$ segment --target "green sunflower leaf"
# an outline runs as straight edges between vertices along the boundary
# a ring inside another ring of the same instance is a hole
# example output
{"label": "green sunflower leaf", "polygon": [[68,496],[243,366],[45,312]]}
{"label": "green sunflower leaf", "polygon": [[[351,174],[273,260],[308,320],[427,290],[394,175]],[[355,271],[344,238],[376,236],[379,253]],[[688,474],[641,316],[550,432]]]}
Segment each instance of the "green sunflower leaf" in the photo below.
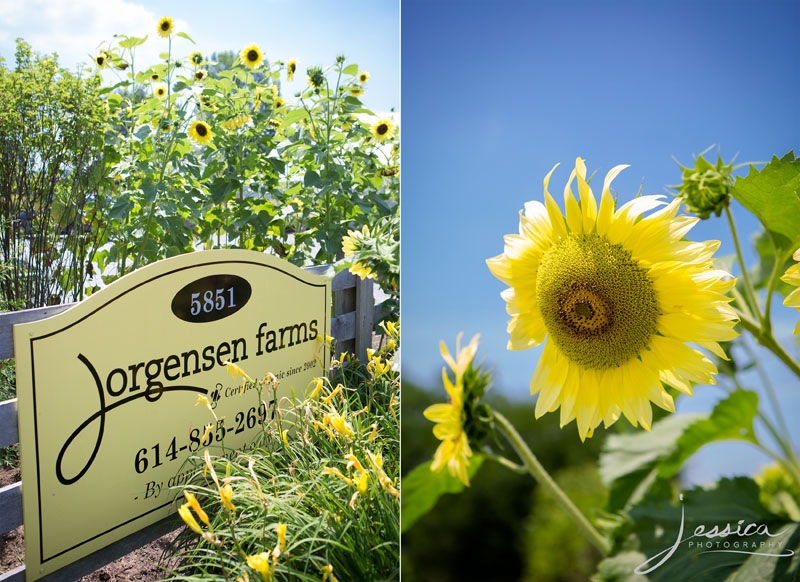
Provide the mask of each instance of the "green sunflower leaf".
{"label": "green sunflower leaf", "polygon": [[663,477],[669,477],[677,473],[685,461],[704,445],[718,440],[735,439],[756,442],[753,427],[753,420],[758,410],[758,396],[754,391],[736,390],[716,405],[708,418],[698,420],[689,426],[677,440],[674,452],[660,463],[659,474]]}
{"label": "green sunflower leaf", "polygon": [[322,185],[322,181],[319,175],[313,170],[308,169],[305,173],[304,178],[304,185],[307,187],[319,187]]}
{"label": "green sunflower leaf", "polygon": [[[760,259],[755,267],[751,269],[751,279],[756,289],[762,289],[768,286],[776,260],[772,242],[766,231],[762,231],[753,238],[753,245]],[[778,279],[775,285],[775,290],[783,296],[787,295],[796,288],[795,287]],[[782,274],[792,265],[796,263],[788,253],[783,265],[779,267],[778,272]],[[743,282],[737,282],[737,288],[744,292]]]}
{"label": "green sunflower leaf", "polygon": [[193,44],[196,44],[196,42],[187,34],[183,32],[179,32],[178,34],[177,32],[177,36],[184,38],[188,40]]}
{"label": "green sunflower leaf", "polygon": [[[695,582],[768,582],[796,580],[800,572],[800,524],[790,522],[769,512],[759,501],[759,488],[753,480],[745,477],[723,479],[708,488],[698,487],[684,493],[681,507],[661,497],[648,496],[629,511],[628,536],[620,546],[619,553],[601,562],[593,580],[608,582],[622,582],[691,580]],[[682,526],[681,543],[675,544]],[[634,573],[637,568],[647,577]]]}
{"label": "green sunflower leaf", "polygon": [[109,217],[112,219],[119,220],[126,219],[134,206],[134,202],[127,196],[123,195],[116,199],[109,212]]}
{"label": "green sunflower leaf", "polygon": [[151,129],[149,125],[145,124],[139,126],[134,133],[135,137],[140,140],[144,140],[148,136],[151,134]]}
{"label": "green sunflower leaf", "polygon": [[345,74],[350,75],[354,75],[358,73],[358,65],[356,64],[352,64],[348,66],[342,71],[344,75]]}
{"label": "green sunflower leaf", "polygon": [[[402,479],[401,514],[402,519],[401,532],[408,530],[416,521],[430,511],[436,503],[439,497],[447,493],[458,493],[464,490],[465,485],[446,471],[434,472],[430,470],[431,463],[426,463],[417,467]],[[484,460],[483,455],[476,454],[471,458],[468,472],[470,479],[474,477]]]}
{"label": "green sunflower leaf", "polygon": [[634,573],[635,568],[647,559],[645,555],[639,552],[625,551],[601,561],[598,565],[597,571],[592,578],[592,582],[648,582],[647,576]]}
{"label": "green sunflower leaf", "polygon": [[306,111],[302,109],[293,109],[288,112],[284,117],[281,122],[281,127],[287,127],[294,123],[300,121],[301,119],[308,118],[308,115]]}
{"label": "green sunflower leaf", "polygon": [[133,48],[142,44],[147,40],[147,36],[141,38],[137,37],[128,37],[123,40],[119,42],[119,47],[127,49]]}
{"label": "green sunflower leaf", "polygon": [[609,488],[609,498],[606,509],[616,511],[638,501],[648,492],[669,490],[669,479],[677,473],[687,459],[705,445],[715,441],[731,439],[754,441],[753,420],[758,408],[758,395],[753,391],[737,390],[718,403],[710,414],[688,414],[672,415],[653,424],[651,432],[638,431],[630,433],[610,435],[605,444],[599,460],[599,468],[602,479]]}
{"label": "green sunflower leaf", "polygon": [[692,424],[699,420],[705,419],[707,415],[699,414],[673,414],[654,424],[650,432],[638,431],[621,434],[611,434],[607,439],[600,458],[599,472],[603,480],[607,485],[620,478],[645,468],[652,468],[654,463],[674,451],[676,441],[685,431]]}
{"label": "green sunflower leaf", "polygon": [[619,509],[635,501],[651,488],[658,475],[657,467],[660,462],[675,452],[678,440],[688,427],[708,416],[703,414],[673,414],[653,424],[651,432],[637,431],[621,434],[611,434],[606,440],[599,461],[599,470],[602,480],[609,488],[609,499],[606,509],[613,511]]}
{"label": "green sunflower leaf", "polygon": [[734,195],[743,206],[757,216],[767,230],[779,255],[796,248],[800,243],[800,159],[796,159],[792,150],[782,158],[775,157],[760,171],[751,165],[749,174],[745,177],[736,177]]}

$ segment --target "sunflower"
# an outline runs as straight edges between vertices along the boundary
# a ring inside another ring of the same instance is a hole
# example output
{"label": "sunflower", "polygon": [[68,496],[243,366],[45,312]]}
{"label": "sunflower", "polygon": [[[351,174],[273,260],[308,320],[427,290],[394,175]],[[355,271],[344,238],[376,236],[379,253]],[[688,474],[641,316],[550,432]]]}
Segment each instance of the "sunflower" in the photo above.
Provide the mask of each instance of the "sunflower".
{"label": "sunflower", "polygon": [[107,55],[108,54],[103,51],[98,54],[95,58],[96,65],[100,68],[104,68],[107,66],[107,62],[108,58]]}
{"label": "sunflower", "polygon": [[157,29],[159,35],[164,38],[169,37],[173,30],[173,21],[171,17],[165,16],[159,21]]}
{"label": "sunflower", "polygon": [[318,66],[307,68],[307,75],[308,85],[313,88],[316,89],[320,89],[325,82],[325,77],[323,72],[321,68]]}
{"label": "sunflower", "polygon": [[372,133],[378,141],[383,141],[390,136],[393,126],[391,122],[387,120],[380,120],[372,126]]}
{"label": "sunflower", "polygon": [[212,140],[213,135],[208,125],[204,122],[199,120],[193,122],[189,127],[188,132],[191,138],[199,145],[206,145]]}
{"label": "sunflower", "polygon": [[[725,294],[735,283],[725,271],[712,269],[711,257],[720,245],[719,240],[697,243],[681,239],[700,219],[678,214],[679,198],[666,205],[659,196],[641,196],[616,209],[609,185],[625,165],[614,167],[605,178],[599,207],[586,181],[586,166],[579,157],[565,189],[566,220],[547,189],[552,170],[544,179],[545,203],[529,202],[520,214],[520,234],[505,236],[505,253],[486,261],[492,273],[511,288],[502,292],[510,316],[508,350],[522,350],[541,344],[550,334],[531,382],[532,394],[539,393],[535,414],[537,418],[560,407],[561,427],[576,419],[581,440],[591,435],[602,420],[607,428],[623,414],[635,426],[640,424],[649,431],[652,418],[651,402],[672,412],[675,405],[664,384],[691,395],[691,383],[713,384],[716,368],[704,354],[684,342],[692,342],[723,358],[727,357],[717,342],[734,339],[736,316]],[[570,185],[577,176],[580,204],[575,198]],[[660,207],[659,211],[641,219],[642,213]]]}
{"label": "sunflower", "polygon": [[159,81],[160,79],[160,77],[158,73],[153,73],[151,76],[151,80],[154,81]]}
{"label": "sunflower", "polygon": [[256,44],[253,44],[241,50],[240,57],[244,65],[251,69],[255,69],[262,64],[264,58],[262,52]]}
{"label": "sunflower", "polygon": [[206,78],[208,74],[206,70],[199,70],[195,72],[194,76],[194,80],[197,81],[202,81]]}
{"label": "sunflower", "polygon": [[233,130],[243,126],[250,122],[253,119],[250,115],[243,113],[235,116],[229,119],[222,123],[223,128],[229,130]]}
{"label": "sunflower", "polygon": [[216,107],[211,97],[207,95],[201,95],[199,101],[199,105],[200,109],[206,109],[212,111],[216,111]]}
{"label": "sunflower", "polygon": [[361,86],[357,85],[353,85],[348,88],[348,90],[351,96],[358,97],[364,94],[364,90]]}
{"label": "sunflower", "polygon": [[287,65],[287,80],[292,81],[296,72],[297,68],[297,60],[291,60]]}
{"label": "sunflower", "polygon": [[[800,263],[790,266],[781,278],[781,280],[793,286],[800,287]],[[796,308],[800,311],[800,288],[794,290],[788,295],[784,301],[784,305]],[[793,257],[795,261],[800,261],[800,248],[794,252]],[[800,321],[799,320],[792,334],[800,334]]]}
{"label": "sunflower", "polygon": [[204,60],[201,52],[197,51],[193,52],[192,52],[190,56],[190,60],[195,66],[199,66],[203,64]]}
{"label": "sunflower", "polygon": [[370,78],[370,74],[365,71],[363,71],[359,73],[358,78],[359,82],[363,84],[367,82]]}
{"label": "sunflower", "polygon": [[277,109],[284,106],[286,104],[284,99],[279,96],[275,98],[274,103],[274,108]]}
{"label": "sunflower", "polygon": [[[352,256],[365,247],[364,238],[371,236],[368,226],[364,225],[361,231],[355,230],[351,230],[343,237],[341,242],[344,259]],[[358,276],[362,279],[372,278],[377,279],[376,273],[368,266],[364,263],[356,261],[349,268],[350,272]]]}
{"label": "sunflower", "polygon": [[167,88],[163,85],[159,85],[159,86],[155,88],[154,93],[157,97],[162,98],[166,97],[167,92]]}
{"label": "sunflower", "polygon": [[451,382],[445,367],[442,371],[443,383],[451,402],[431,405],[424,410],[424,416],[436,424],[433,430],[435,436],[442,441],[434,455],[430,470],[438,472],[446,467],[451,475],[469,486],[468,469],[472,453],[464,426],[466,420],[464,394],[464,375],[469,368],[477,350],[479,335],[475,336],[465,348],[460,347],[461,334],[458,335],[455,361],[451,356],[443,342],[439,343],[442,356],[455,374],[455,383]]}

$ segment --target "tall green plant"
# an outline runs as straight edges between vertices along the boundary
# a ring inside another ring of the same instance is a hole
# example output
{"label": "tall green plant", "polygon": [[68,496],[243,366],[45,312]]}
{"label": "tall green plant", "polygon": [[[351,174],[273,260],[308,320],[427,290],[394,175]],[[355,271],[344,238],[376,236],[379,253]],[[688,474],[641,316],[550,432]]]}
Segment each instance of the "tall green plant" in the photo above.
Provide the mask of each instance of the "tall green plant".
{"label": "tall green plant", "polygon": [[[396,138],[388,122],[383,133],[374,132],[375,117],[359,100],[364,91],[357,66],[340,57],[330,69],[309,68],[309,87],[293,97],[282,95],[280,81],[297,73],[295,62],[267,61],[256,44],[238,53],[215,53],[216,61],[196,52],[183,57],[173,53],[173,37],[191,38],[171,28],[160,38],[146,39],[119,35],[98,54],[98,66],[113,69],[119,80],[104,87],[111,114],[108,138],[114,140],[116,156],[110,163],[110,172],[115,178],[109,242],[95,258],[108,279],[148,262],[199,248],[243,248],[269,252],[298,264],[329,263],[341,255],[341,240],[347,231],[396,213],[399,192]],[[162,61],[143,67],[136,58],[136,49],[147,41],[163,44]]]}
{"label": "tall green plant", "polygon": [[84,284],[91,267],[86,261],[103,238],[105,199],[100,188],[104,171],[104,104],[98,97],[99,79],[81,77],[59,67],[55,56],[42,56],[33,52],[30,46],[19,38],[17,44],[15,69],[10,69],[0,59],[0,259],[10,272],[0,280],[3,302],[9,308],[33,307],[82,298]]}

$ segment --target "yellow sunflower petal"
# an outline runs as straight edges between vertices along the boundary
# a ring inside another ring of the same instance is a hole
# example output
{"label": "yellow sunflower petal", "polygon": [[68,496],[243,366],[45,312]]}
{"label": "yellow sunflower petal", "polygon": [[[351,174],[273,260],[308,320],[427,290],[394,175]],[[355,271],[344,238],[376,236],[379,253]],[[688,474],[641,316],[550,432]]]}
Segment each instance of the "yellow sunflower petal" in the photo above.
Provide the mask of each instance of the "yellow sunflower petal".
{"label": "yellow sunflower petal", "polygon": [[800,308],[800,288],[799,288],[792,291],[785,299],[783,303],[784,305],[789,307]]}
{"label": "yellow sunflower petal", "polygon": [[581,376],[580,393],[580,400],[577,406],[576,417],[579,436],[584,440],[589,434],[600,423],[600,393],[601,389],[596,375],[594,371],[587,371]]}
{"label": "yellow sunflower petal", "polygon": [[580,157],[576,161],[576,173],[580,202],[581,211],[583,219],[582,227],[584,232],[590,233],[594,230],[598,212],[596,201],[590,187],[586,181],[586,167],[584,162]]}
{"label": "yellow sunflower petal", "polygon": [[441,422],[445,422],[454,418],[454,414],[457,419],[459,411],[455,410],[451,404],[439,403],[428,406],[423,412],[423,415],[429,420],[437,423]]}
{"label": "yellow sunflower petal", "polygon": [[460,419],[445,422],[441,422],[435,425],[433,429],[433,432],[436,437],[441,440],[458,438],[463,431]]}
{"label": "yellow sunflower petal", "polygon": [[576,170],[573,168],[566,186],[564,190],[564,194],[566,215],[566,221],[570,232],[575,233],[583,232],[583,224],[580,207],[574,196],[571,186],[572,181],[576,178]]}
{"label": "yellow sunflower petal", "polygon": [[511,285],[512,277],[512,271],[511,264],[504,254],[486,260],[487,266],[492,274],[506,285]]}
{"label": "yellow sunflower petal", "polygon": [[564,217],[555,201],[548,191],[548,187],[551,176],[559,164],[556,164],[544,178],[544,191],[545,205],[553,231],[553,238],[562,238],[567,236],[567,231],[565,226]]}
{"label": "yellow sunflower petal", "polygon": [[641,214],[659,206],[663,205],[663,196],[641,196],[625,204],[616,210],[612,218],[607,235],[608,240],[613,244],[618,244],[625,240],[630,234],[636,221]]}

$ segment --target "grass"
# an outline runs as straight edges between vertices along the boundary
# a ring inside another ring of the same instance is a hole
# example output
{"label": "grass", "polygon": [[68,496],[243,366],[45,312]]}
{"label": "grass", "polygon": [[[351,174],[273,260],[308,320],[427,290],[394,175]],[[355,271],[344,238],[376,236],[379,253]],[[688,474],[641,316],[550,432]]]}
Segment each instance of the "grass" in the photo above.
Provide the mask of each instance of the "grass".
{"label": "grass", "polygon": [[[0,361],[0,402],[12,399],[16,397],[16,380],[15,361],[11,358],[10,360]],[[0,467],[13,467],[18,465],[19,459],[19,452],[17,444],[12,446],[0,448]]]}

